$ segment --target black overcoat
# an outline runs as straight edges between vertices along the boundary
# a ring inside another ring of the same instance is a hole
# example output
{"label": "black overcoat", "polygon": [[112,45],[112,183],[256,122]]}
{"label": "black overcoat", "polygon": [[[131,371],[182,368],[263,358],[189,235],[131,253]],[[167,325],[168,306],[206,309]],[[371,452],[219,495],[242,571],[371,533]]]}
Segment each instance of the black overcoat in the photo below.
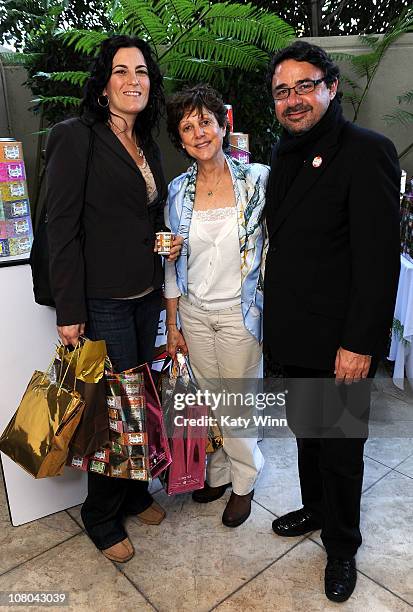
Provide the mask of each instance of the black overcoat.
{"label": "black overcoat", "polygon": [[[266,215],[269,237],[269,248],[266,262],[264,312],[264,343],[273,360],[282,364],[327,370],[333,370],[337,350],[340,346],[356,353],[379,356],[386,350],[392,320],[400,266],[399,244],[399,205],[400,171],[396,150],[392,142],[383,136],[345,121],[342,129],[321,136],[311,156],[305,162],[280,206],[274,202],[272,186],[274,174],[270,175],[266,207]],[[273,166],[277,151],[277,144],[273,152]]]}

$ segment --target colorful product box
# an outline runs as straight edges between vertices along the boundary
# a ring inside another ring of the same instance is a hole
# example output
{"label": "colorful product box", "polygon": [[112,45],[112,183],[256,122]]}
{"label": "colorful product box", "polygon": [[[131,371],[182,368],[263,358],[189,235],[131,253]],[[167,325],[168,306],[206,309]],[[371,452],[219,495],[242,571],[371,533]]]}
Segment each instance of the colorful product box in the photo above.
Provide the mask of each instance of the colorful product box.
{"label": "colorful product box", "polygon": [[0,162],[0,182],[7,182],[19,180],[26,180],[26,176],[24,164],[21,160],[21,162],[10,163],[4,162]]}
{"label": "colorful product box", "polygon": [[128,397],[134,396],[138,396],[142,395],[142,384],[136,383],[126,383],[125,386],[125,392]]}
{"label": "colorful product box", "polygon": [[30,215],[30,208],[28,199],[23,199],[21,200],[11,201],[7,201],[3,203],[4,215],[6,219],[11,219],[28,216]]}
{"label": "colorful product box", "polygon": [[148,479],[148,472],[145,470],[132,470],[131,468],[130,473],[130,477],[132,480],[136,480],[147,481]]}
{"label": "colorful product box", "polygon": [[123,455],[122,446],[116,442],[111,442],[111,451],[116,455]]}
{"label": "colorful product box", "polygon": [[27,237],[15,238],[9,238],[8,243],[9,241],[9,251],[11,256],[15,256],[25,254],[30,252],[31,248],[32,240],[31,236],[25,236]]}
{"label": "colorful product box", "polygon": [[30,217],[23,217],[25,218],[20,218],[6,221],[8,238],[18,238],[27,235],[31,233],[31,221]]}
{"label": "colorful product box", "polygon": [[19,161],[23,160],[23,155],[22,146],[21,142],[11,141],[7,141],[5,142],[0,142],[0,162]]}
{"label": "colorful product box", "polygon": [[121,478],[129,478],[129,469],[127,461],[122,463],[116,466],[110,466],[109,468],[109,472],[112,477]]}
{"label": "colorful product box", "polygon": [[92,455],[92,459],[106,463],[110,462],[109,461],[109,453],[110,453],[109,449],[99,449]]}
{"label": "colorful product box", "polygon": [[135,433],[129,433],[124,432],[122,436],[123,444],[128,446],[143,445],[147,445],[147,434],[142,432],[138,433],[134,432]]}
{"label": "colorful product box", "polygon": [[90,464],[89,471],[104,475],[106,472],[106,464],[103,462],[98,461],[94,460],[91,460]]}
{"label": "colorful product box", "polygon": [[108,408],[110,408],[117,409],[121,407],[121,397],[117,396],[106,396],[106,401]]}
{"label": "colorful product box", "polygon": [[7,221],[0,221],[0,240],[7,239],[8,237],[8,232]]}
{"label": "colorful product box", "polygon": [[0,258],[3,257],[10,257],[9,244],[8,240],[4,239],[0,239]]}
{"label": "colorful product box", "polygon": [[82,470],[83,471],[87,471],[88,465],[88,461],[89,463],[88,457],[80,457],[74,456],[71,461],[70,464],[71,467]]}
{"label": "colorful product box", "polygon": [[115,421],[111,419],[109,419],[109,426],[110,430],[118,433],[122,433],[123,431],[123,425],[122,421]]}
{"label": "colorful product box", "polygon": [[27,198],[27,186],[25,181],[15,181],[11,182],[4,182],[0,183],[0,192],[1,198],[3,202],[8,201],[20,200],[26,198]]}

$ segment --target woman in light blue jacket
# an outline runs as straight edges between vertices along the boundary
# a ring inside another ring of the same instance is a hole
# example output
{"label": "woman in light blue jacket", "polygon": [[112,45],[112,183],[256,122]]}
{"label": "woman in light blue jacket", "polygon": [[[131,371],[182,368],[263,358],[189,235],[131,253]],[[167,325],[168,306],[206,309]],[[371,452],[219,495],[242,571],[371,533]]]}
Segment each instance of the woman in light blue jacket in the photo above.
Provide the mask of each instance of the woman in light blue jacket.
{"label": "woman in light blue jacket", "polygon": [[[253,392],[259,375],[261,360],[263,290],[262,286],[265,238],[261,217],[265,199],[265,189],[269,172],[267,167],[259,164],[244,164],[225,155],[223,148],[227,143],[228,133],[225,107],[217,92],[207,85],[199,85],[175,94],[168,103],[168,131],[175,145],[195,161],[189,169],[170,183],[165,219],[172,232],[185,238],[181,254],[176,263],[165,262],[165,295],[167,306],[167,349],[172,358],[178,349],[189,354],[192,369],[202,392]],[[265,462],[257,445],[256,428],[245,426],[252,413],[251,406],[228,404],[222,395],[214,413],[224,437],[224,446],[209,457],[205,487],[193,493],[193,499],[203,504],[221,498],[230,485],[233,491],[221,519],[226,526],[237,527],[249,517],[255,483]],[[177,325],[178,309],[181,331]]]}

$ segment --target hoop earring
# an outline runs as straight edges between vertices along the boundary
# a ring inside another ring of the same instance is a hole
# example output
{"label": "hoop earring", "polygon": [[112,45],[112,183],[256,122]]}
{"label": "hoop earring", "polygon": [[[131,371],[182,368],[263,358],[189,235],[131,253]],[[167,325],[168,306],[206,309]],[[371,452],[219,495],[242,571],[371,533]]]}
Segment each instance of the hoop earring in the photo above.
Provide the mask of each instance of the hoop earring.
{"label": "hoop earring", "polygon": [[[98,105],[102,108],[108,108],[109,106],[109,99],[107,95],[101,94],[103,95],[98,96],[97,101]],[[102,99],[106,102],[107,103],[102,103]]]}

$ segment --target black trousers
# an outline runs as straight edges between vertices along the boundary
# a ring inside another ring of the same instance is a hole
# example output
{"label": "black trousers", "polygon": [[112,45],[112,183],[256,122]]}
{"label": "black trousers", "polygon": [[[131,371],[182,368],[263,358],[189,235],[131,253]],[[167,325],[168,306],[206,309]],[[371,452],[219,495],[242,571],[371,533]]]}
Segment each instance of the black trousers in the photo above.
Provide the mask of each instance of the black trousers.
{"label": "black trousers", "polygon": [[[345,559],[354,557],[362,541],[360,529],[360,506],[364,467],[363,452],[368,433],[368,420],[370,405],[370,385],[377,368],[377,363],[371,363],[368,380],[348,386],[335,386],[333,372],[290,366],[283,367],[288,378],[287,419],[297,438],[299,479],[303,506],[314,513],[322,524],[321,538],[329,556]],[[345,410],[342,401],[343,397],[347,400]]]}
{"label": "black trousers", "polygon": [[[118,372],[134,367],[153,358],[161,305],[161,291],[157,290],[141,298],[127,300],[105,299],[88,299],[88,318],[86,334],[92,340],[102,339],[106,341],[108,354],[114,368]],[[88,472],[88,494],[80,512],[88,535],[99,549],[106,549],[128,537],[122,523],[125,515],[141,513],[152,504],[153,499],[148,490],[148,482],[112,478]]]}

